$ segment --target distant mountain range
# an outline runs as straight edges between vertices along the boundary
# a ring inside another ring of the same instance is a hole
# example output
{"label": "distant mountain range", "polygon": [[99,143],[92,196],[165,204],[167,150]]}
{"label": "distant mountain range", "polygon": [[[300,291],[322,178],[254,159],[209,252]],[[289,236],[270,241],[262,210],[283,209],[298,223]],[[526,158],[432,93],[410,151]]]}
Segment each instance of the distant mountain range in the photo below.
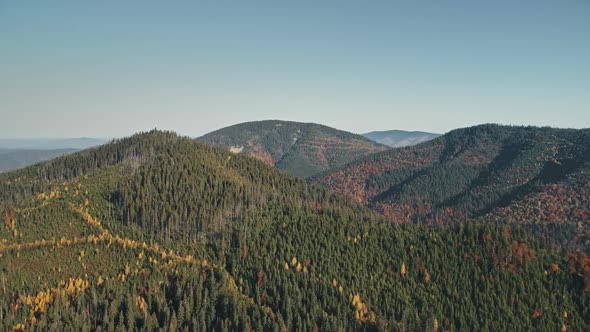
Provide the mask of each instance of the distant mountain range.
{"label": "distant mountain range", "polygon": [[107,139],[83,138],[67,138],[65,139],[0,139],[0,172],[14,170],[34,164],[39,162],[48,160],[84,149],[106,143]]}
{"label": "distant mountain range", "polygon": [[60,156],[78,151],[77,149],[68,149],[46,150],[11,149],[0,149],[0,172],[15,170],[21,168],[43,161],[52,159]]}
{"label": "distant mountain range", "polygon": [[362,136],[317,124],[272,120],[243,123],[224,128],[205,135],[197,139],[203,142],[226,148],[235,153],[240,153],[252,156],[262,160],[270,165],[275,165],[278,169],[300,177],[307,177],[332,168],[341,166],[358,158],[377,152],[387,150],[387,146],[375,142]]}
{"label": "distant mountain range", "polygon": [[107,143],[110,139],[92,138],[61,138],[57,139],[49,138],[36,138],[32,139],[26,138],[24,139],[0,139],[0,149],[16,149],[39,150],[73,149],[77,149],[79,150],[100,145]]}
{"label": "distant mountain range", "polygon": [[[243,153],[260,159],[290,174],[302,177],[308,177],[333,168],[341,166],[358,158],[393,147],[415,145],[435,138],[441,135],[423,132],[395,130],[385,131],[376,131],[359,135],[317,124],[270,120],[244,123],[220,129],[198,138],[204,142],[224,147],[236,153]],[[108,139],[90,138],[80,138],[42,139],[0,139],[0,172],[18,169],[63,155],[107,143]]]}
{"label": "distant mountain range", "polygon": [[428,141],[440,136],[442,136],[439,134],[417,131],[390,130],[388,131],[375,131],[363,134],[363,136],[379,143],[392,147],[400,147],[416,145],[420,143]]}

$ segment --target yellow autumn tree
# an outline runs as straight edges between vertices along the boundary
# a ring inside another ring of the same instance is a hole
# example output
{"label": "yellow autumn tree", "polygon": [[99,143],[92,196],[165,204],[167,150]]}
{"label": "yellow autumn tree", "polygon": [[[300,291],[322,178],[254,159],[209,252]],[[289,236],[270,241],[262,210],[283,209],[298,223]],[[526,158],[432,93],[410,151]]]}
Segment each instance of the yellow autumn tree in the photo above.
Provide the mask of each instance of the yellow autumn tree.
{"label": "yellow autumn tree", "polygon": [[145,300],[142,296],[138,295],[136,298],[136,304],[141,313],[145,316],[147,313],[147,304]]}
{"label": "yellow autumn tree", "polygon": [[356,320],[361,321],[370,321],[374,322],[376,318],[375,314],[373,312],[369,311],[366,305],[366,304],[361,301],[360,294],[356,293],[358,294],[352,295],[351,296],[351,301],[352,306],[356,309],[355,318]]}

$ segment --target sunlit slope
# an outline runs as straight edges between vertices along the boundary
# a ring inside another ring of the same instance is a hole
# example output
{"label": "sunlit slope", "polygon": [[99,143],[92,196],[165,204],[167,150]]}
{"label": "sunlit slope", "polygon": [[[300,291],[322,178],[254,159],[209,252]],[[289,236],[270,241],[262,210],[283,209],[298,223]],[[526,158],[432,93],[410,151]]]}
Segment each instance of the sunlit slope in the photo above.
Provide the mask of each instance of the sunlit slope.
{"label": "sunlit slope", "polygon": [[305,178],[326,170],[341,166],[358,158],[376,152],[386,150],[388,147],[359,135],[312,123],[305,123],[270,120],[266,121],[249,122],[235,125],[217,130],[199,138],[203,142],[227,148],[234,152],[249,155],[262,160],[270,165],[274,165],[279,169],[287,173]]}

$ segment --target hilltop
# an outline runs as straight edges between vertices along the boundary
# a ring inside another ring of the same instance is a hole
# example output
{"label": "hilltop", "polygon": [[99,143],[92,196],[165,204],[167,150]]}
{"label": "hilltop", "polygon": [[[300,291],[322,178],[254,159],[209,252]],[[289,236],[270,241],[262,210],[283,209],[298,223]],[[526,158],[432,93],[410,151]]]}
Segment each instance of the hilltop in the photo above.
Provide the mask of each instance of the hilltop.
{"label": "hilltop", "polygon": [[138,329],[187,330],[452,330],[563,329],[582,330],[589,327],[590,289],[590,260],[585,254],[556,251],[532,236],[524,227],[498,226],[476,222],[446,227],[419,227],[409,224],[393,224],[357,203],[279,171],[260,161],[167,132],[154,131],[140,134],[0,176],[0,208],[4,221],[0,228],[0,330],[134,330]]}
{"label": "hilltop", "polygon": [[318,173],[332,168],[341,166],[358,158],[372,153],[386,150],[388,147],[358,135],[317,124],[272,120],[266,121],[248,122],[220,129],[205,135],[197,139],[203,142],[223,147],[235,153],[241,153],[255,157],[289,174],[305,178]]}

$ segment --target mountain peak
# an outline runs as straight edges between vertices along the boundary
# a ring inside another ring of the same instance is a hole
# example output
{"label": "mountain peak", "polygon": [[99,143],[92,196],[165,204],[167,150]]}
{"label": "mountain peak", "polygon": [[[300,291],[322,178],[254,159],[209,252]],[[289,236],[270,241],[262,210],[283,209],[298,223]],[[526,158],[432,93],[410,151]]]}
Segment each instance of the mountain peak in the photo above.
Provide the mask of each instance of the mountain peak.
{"label": "mountain peak", "polygon": [[386,150],[387,147],[362,136],[318,124],[276,120],[266,120],[238,124],[227,127],[202,136],[198,140],[225,148],[236,153],[241,153],[255,157],[290,174],[302,177],[308,177],[329,169],[343,165],[359,157]]}

